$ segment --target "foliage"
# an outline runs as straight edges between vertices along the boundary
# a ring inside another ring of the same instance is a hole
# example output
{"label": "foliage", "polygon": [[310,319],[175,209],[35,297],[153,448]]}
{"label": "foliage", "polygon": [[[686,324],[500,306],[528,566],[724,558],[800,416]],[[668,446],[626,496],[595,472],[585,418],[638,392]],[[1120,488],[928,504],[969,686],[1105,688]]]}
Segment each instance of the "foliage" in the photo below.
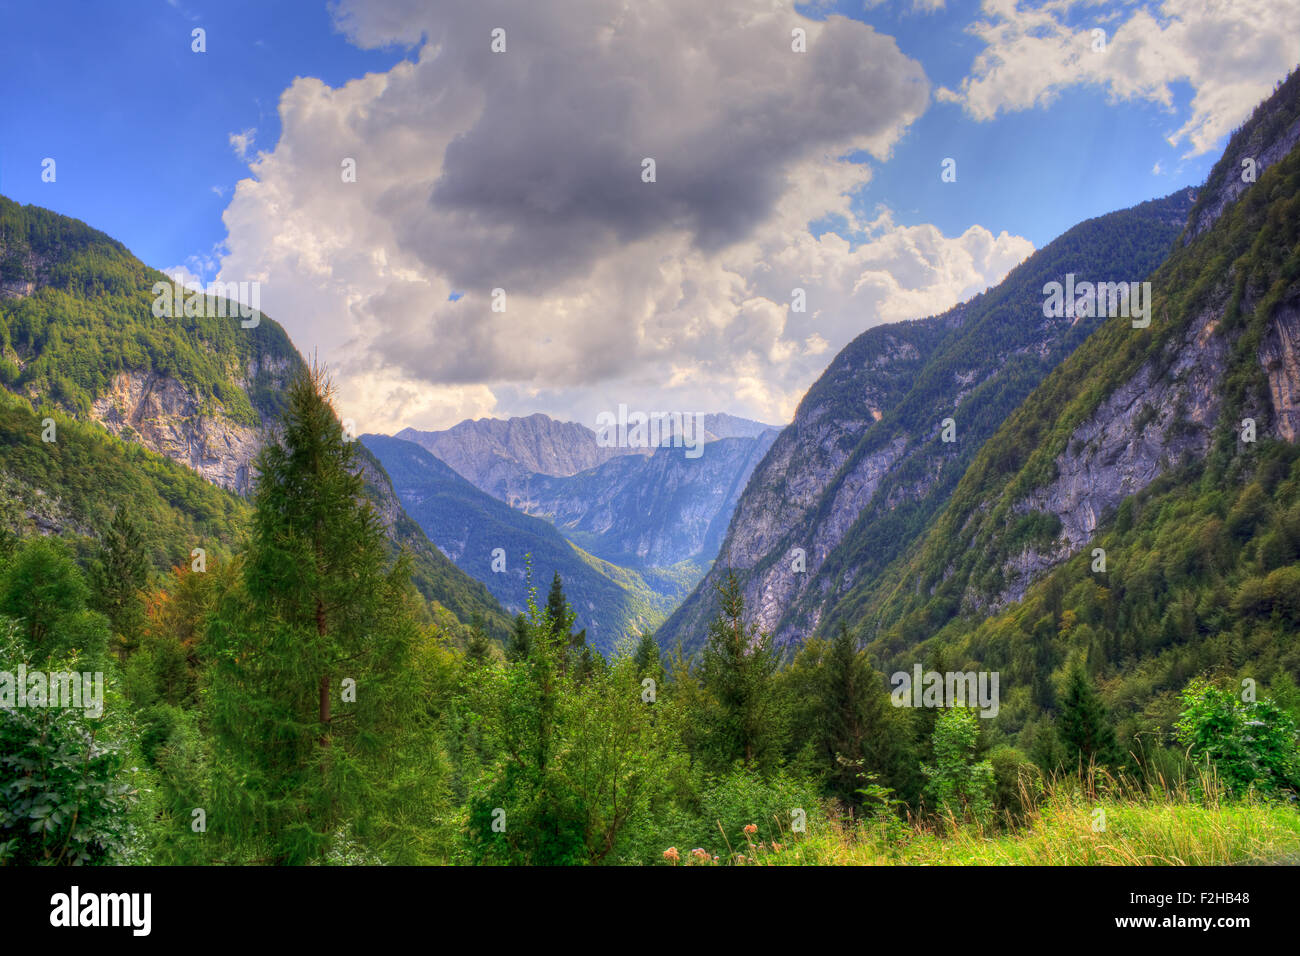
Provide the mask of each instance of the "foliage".
{"label": "foliage", "polygon": [[1185,707],[1177,721],[1177,737],[1193,758],[1210,764],[1231,794],[1238,795],[1254,792],[1271,795],[1300,793],[1300,743],[1295,720],[1268,698],[1247,702],[1201,679],[1195,679],[1179,695]]}

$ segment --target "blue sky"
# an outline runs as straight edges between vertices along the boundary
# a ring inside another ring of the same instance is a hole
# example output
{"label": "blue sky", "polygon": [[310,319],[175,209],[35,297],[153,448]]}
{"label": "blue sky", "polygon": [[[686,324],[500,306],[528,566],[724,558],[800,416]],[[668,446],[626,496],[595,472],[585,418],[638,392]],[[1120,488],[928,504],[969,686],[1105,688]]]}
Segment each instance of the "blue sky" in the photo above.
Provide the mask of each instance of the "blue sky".
{"label": "blue sky", "polygon": [[[724,411],[779,423],[838,350],[870,325],[931,315],[995,283],[1020,260],[1081,220],[1202,183],[1230,132],[1299,58],[1300,0],[1242,0],[1212,7],[1197,0],[820,0],[788,9],[746,0],[711,0],[707,18],[693,0],[644,0],[619,18],[603,0],[340,0],[337,5],[299,0],[135,0],[117,5],[52,0],[6,7],[0,43],[0,193],[81,219],[117,238],[151,266],[262,284],[262,305],[304,352],[318,349],[337,371],[343,408],[367,431],[447,426],[463,418],[543,412],[584,422],[617,405],[669,410]],[[649,191],[625,172],[658,151],[663,175]],[[509,26],[510,49],[493,59],[486,36],[498,24]],[[359,183],[339,187],[339,156],[359,158]],[[806,27],[810,46],[802,59],[788,49],[790,26]],[[488,310],[491,290],[510,288],[508,315]],[[790,308],[794,286],[808,290],[808,314]],[[41,182],[43,158],[57,161],[57,182]],[[191,52],[193,28],[206,30],[206,53]],[[956,159],[956,182],[941,181],[941,162]],[[1106,49],[1088,49],[1093,29],[1103,30]]]}
{"label": "blue sky", "polygon": [[[162,269],[210,251],[226,234],[220,218],[236,183],[249,169],[231,149],[229,134],[256,128],[256,143],[273,145],[280,133],[277,106],[280,95],[296,76],[315,76],[334,86],[372,70],[387,70],[405,51],[363,51],[348,43],[334,28],[324,3],[301,0],[232,0],[176,4],[155,0],[100,3],[51,0],[34,4],[6,3],[0,43],[0,88],[10,92],[0,115],[0,193],[19,202],[37,204],[80,219],[120,240],[148,264]],[[41,162],[46,156],[56,159],[56,183],[41,182]],[[206,54],[191,51],[191,30],[206,29]]]}

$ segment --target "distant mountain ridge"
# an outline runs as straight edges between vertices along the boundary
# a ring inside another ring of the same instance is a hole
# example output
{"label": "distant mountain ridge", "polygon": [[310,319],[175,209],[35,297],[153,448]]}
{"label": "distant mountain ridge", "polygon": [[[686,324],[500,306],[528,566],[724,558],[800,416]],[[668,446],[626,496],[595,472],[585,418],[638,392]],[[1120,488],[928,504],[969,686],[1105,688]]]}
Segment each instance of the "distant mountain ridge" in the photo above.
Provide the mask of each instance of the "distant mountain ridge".
{"label": "distant mountain ridge", "polygon": [[687,442],[663,441],[664,447],[605,447],[598,432],[575,422],[559,422],[540,413],[521,418],[468,420],[444,431],[426,432],[407,427],[394,436],[420,445],[479,489],[530,515],[546,518],[583,549],[608,561],[642,570],[671,567],[690,560],[702,568],[713,558],[744,482],[778,432],[776,428],[730,414],[703,414],[703,448],[692,450],[694,420],[684,426]]}
{"label": "distant mountain ridge", "polygon": [[752,437],[735,436],[709,441],[698,459],[689,458],[687,448],[660,447],[651,455],[622,456],[576,475],[557,477],[537,475],[511,491],[509,503],[526,513],[546,517],[582,547],[607,560],[636,567],[667,567],[686,560],[705,566],[716,554],[737,501],[749,477],[779,432],[771,427]]}

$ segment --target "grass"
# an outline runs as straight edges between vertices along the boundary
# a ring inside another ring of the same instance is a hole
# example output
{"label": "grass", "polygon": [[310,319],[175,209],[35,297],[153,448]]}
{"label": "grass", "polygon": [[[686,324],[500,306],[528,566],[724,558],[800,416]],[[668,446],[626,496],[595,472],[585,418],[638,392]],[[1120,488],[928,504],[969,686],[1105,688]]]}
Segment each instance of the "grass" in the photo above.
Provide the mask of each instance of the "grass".
{"label": "grass", "polygon": [[806,835],[789,834],[776,848],[751,841],[722,862],[768,865],[1071,866],[1196,866],[1300,864],[1300,809],[1292,804],[1226,797],[1215,780],[1203,778],[1190,787],[1139,786],[1130,781],[1070,778],[1051,780],[1036,796],[1022,790],[1027,808],[1017,820],[989,826],[939,815],[904,820],[882,816],[872,821],[836,818]]}

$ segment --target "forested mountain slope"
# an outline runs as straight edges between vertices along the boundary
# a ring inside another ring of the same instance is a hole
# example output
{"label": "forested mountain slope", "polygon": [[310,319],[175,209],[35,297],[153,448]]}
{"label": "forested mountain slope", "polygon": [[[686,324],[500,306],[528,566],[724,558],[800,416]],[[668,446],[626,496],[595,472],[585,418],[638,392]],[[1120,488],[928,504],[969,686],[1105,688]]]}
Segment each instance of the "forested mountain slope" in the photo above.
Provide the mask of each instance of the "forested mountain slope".
{"label": "forested mountain slope", "polygon": [[801,402],[793,423],[783,431],[753,475],[739,501],[712,571],[660,631],[661,644],[695,646],[715,608],[714,587],[728,568],[742,580],[746,607],[756,625],[775,634],[778,644],[796,644],[817,630],[839,598],[860,582],[873,580],[943,508],[980,446],[1045,376],[1100,325],[1098,317],[1045,316],[1043,286],[1072,274],[1089,281],[1138,281],[1163,260],[1184,225],[1193,196],[1184,191],[1081,223],[1017,266],[1000,285],[937,317],[873,327],[843,349]]}
{"label": "forested mountain slope", "polygon": [[[76,220],[0,197],[0,384],[5,390],[0,408],[0,474],[10,525],[92,539],[101,534],[119,504],[134,511],[159,569],[188,562],[192,547],[234,550],[249,509],[242,496],[252,487],[252,464],[267,430],[283,411],[283,386],[305,364],[280,326],[259,312],[242,318],[234,304],[206,298],[206,315],[154,315],[154,283],[170,281],[132,256],[122,244]],[[408,546],[414,559],[413,577],[423,596],[452,610],[464,623],[481,616],[490,631],[502,636],[508,623],[496,600],[437,551],[402,511],[376,462],[368,484],[394,547]],[[55,420],[54,441],[42,441],[46,417]],[[187,467],[170,467],[163,458]]]}
{"label": "forested mountain slope", "polygon": [[[881,658],[898,660],[938,654],[1005,669],[1022,696],[1010,727],[1053,705],[1052,671],[1072,654],[1086,654],[1090,669],[1108,682],[1111,700],[1122,712],[1159,711],[1177,686],[1205,669],[1241,673],[1263,682],[1300,673],[1300,654],[1293,639],[1300,621],[1300,456],[1296,443],[1300,403],[1300,74],[1293,74],[1234,137],[1197,200],[1186,235],[1152,279],[1156,310],[1150,328],[1138,329],[1112,318],[1046,380],[983,448],[932,531],[885,574],[850,593],[833,615],[864,626]],[[1257,151],[1258,180],[1238,189],[1245,151]]]}

